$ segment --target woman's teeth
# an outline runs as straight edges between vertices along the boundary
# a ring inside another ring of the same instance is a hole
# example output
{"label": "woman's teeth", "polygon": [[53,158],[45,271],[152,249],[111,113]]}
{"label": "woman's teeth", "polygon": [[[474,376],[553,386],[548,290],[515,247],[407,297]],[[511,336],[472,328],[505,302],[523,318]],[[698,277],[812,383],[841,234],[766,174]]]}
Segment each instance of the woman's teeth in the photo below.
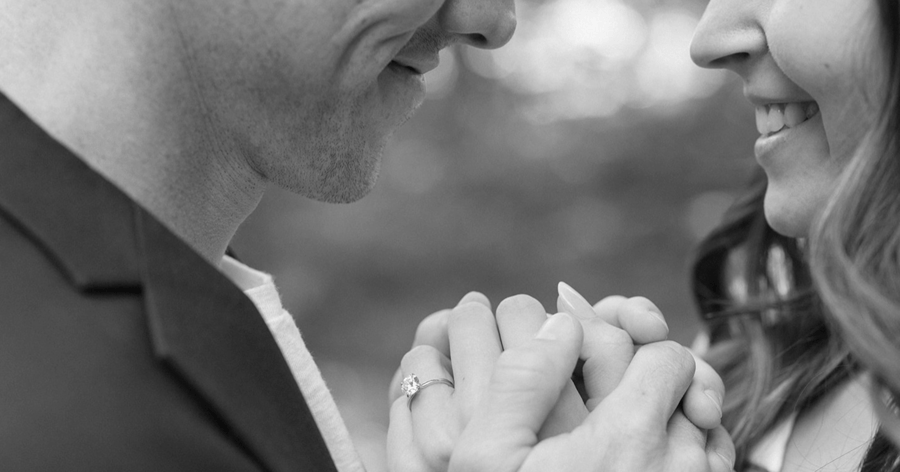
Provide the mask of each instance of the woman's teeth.
{"label": "woman's teeth", "polygon": [[782,103],[759,106],[756,107],[756,122],[759,133],[764,136],[774,134],[785,128],[792,128],[808,120],[814,116],[820,111],[816,102],[793,102],[791,103]]}

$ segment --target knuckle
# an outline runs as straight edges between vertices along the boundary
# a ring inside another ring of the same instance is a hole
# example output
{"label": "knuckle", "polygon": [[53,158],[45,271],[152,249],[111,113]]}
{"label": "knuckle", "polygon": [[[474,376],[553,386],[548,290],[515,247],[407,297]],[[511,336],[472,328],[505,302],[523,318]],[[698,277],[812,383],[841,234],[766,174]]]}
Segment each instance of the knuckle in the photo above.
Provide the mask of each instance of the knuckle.
{"label": "knuckle", "polygon": [[412,365],[419,364],[424,360],[430,359],[435,361],[439,359],[439,353],[433,346],[427,345],[419,345],[414,347],[404,355],[401,361],[401,370],[407,374]]}
{"label": "knuckle", "polygon": [[477,447],[473,441],[468,441],[462,444],[452,453],[448,470],[451,472],[467,472],[487,470],[494,470],[500,462],[496,456],[495,448],[491,448]]}
{"label": "knuckle", "polygon": [[622,303],[620,310],[620,316],[627,319],[632,317],[639,316],[648,311],[655,312],[661,315],[663,315],[661,311],[653,302],[646,298],[638,296],[636,297],[629,298],[626,302]]}
{"label": "knuckle", "polygon": [[[545,356],[539,354],[533,350],[521,349],[505,351],[497,360],[494,377],[496,384],[501,386],[520,385],[532,385],[532,382],[538,382],[545,381],[559,369],[552,361]],[[521,381],[509,382],[510,379],[516,379]]]}
{"label": "knuckle", "polygon": [[613,436],[621,440],[626,440],[630,438],[646,438],[650,434],[654,432],[654,424],[651,420],[651,416],[637,412],[633,414],[616,415],[616,421],[610,422],[616,430]]}
{"label": "knuckle", "polygon": [[626,346],[630,348],[633,346],[633,340],[630,334],[628,334],[625,330],[608,325],[603,330],[606,343],[619,347]]}
{"label": "knuckle", "polygon": [[419,324],[416,331],[416,338],[418,339],[441,333],[442,332],[446,332],[447,328],[448,317],[451,310],[442,310],[432,314],[423,319]]}
{"label": "knuckle", "polygon": [[612,295],[603,298],[593,305],[593,309],[598,315],[609,319],[614,317],[619,308],[627,299],[626,297],[619,295]]}
{"label": "knuckle", "polygon": [[634,341],[630,334],[623,329],[619,328],[607,323],[601,319],[597,318],[586,321],[582,319],[582,323],[585,328],[585,338],[584,342],[589,345],[591,350],[596,349],[603,353],[617,352],[624,349],[632,352],[634,348]]}
{"label": "knuckle", "polygon": [[667,340],[656,343],[653,346],[657,349],[661,350],[667,362],[670,362],[672,367],[680,371],[689,371],[693,373],[697,367],[693,356],[688,349],[676,342]]}
{"label": "knuckle", "polygon": [[435,470],[446,470],[448,464],[456,444],[458,435],[452,433],[445,429],[439,429],[417,436],[419,438],[419,448],[423,455],[431,464]]}
{"label": "knuckle", "polygon": [[646,411],[626,408],[632,404],[630,399],[619,392],[615,392],[604,401],[599,404],[592,414],[598,414],[609,420],[602,423],[590,423],[588,427],[592,429],[592,433],[598,437],[602,437],[617,444],[637,444],[647,441],[659,441],[662,432],[658,423],[654,421],[653,416]]}
{"label": "knuckle", "polygon": [[660,432],[660,427],[651,411],[635,411],[630,414],[624,415],[624,417],[621,421],[621,432],[627,437],[639,438],[641,437],[645,438],[658,436]]}

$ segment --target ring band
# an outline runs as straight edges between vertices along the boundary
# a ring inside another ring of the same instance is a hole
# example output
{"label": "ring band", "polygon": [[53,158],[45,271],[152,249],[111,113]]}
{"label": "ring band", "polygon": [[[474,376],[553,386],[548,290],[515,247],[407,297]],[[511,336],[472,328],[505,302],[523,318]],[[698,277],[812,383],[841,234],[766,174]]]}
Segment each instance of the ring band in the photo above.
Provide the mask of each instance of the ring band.
{"label": "ring band", "polygon": [[444,384],[454,389],[454,384],[451,380],[444,378],[432,379],[421,383],[415,374],[410,374],[401,380],[401,390],[407,397],[407,405],[411,412],[411,403],[419,391],[429,386],[437,384]]}

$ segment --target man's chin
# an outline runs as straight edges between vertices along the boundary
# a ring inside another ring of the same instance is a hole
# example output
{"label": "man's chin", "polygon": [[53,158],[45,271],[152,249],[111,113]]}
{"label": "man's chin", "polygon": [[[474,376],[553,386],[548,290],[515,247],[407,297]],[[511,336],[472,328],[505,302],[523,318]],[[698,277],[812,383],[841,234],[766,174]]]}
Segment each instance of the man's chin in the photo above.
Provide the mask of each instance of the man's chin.
{"label": "man's chin", "polygon": [[309,198],[326,203],[339,204],[346,204],[356,202],[369,194],[374,188],[378,176],[373,177],[363,182],[356,182],[339,187],[333,188],[327,191],[313,193],[305,195]]}
{"label": "man's chin", "polygon": [[330,203],[350,203],[360,200],[371,192],[376,184],[380,168],[381,157],[380,152],[377,156],[369,155],[354,159],[340,160],[324,169],[316,175],[308,176],[300,181],[290,182],[285,185],[275,182],[280,186],[290,191],[321,202]]}

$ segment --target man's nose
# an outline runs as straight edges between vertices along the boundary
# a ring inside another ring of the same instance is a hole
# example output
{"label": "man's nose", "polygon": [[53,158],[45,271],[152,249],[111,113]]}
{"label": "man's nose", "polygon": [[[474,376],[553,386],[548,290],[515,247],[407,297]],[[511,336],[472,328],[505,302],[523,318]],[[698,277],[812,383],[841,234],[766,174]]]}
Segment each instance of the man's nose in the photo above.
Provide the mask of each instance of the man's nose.
{"label": "man's nose", "polygon": [[459,42],[484,49],[493,49],[501,47],[509,41],[516,29],[515,0],[447,0],[437,15],[441,27],[448,33],[456,37]]}
{"label": "man's nose", "polygon": [[748,2],[744,0],[711,0],[708,5],[696,29],[691,46],[691,57],[696,64],[705,68],[726,68],[743,75],[747,66],[756,58],[766,53],[768,48],[764,31],[759,21],[759,2]]}

